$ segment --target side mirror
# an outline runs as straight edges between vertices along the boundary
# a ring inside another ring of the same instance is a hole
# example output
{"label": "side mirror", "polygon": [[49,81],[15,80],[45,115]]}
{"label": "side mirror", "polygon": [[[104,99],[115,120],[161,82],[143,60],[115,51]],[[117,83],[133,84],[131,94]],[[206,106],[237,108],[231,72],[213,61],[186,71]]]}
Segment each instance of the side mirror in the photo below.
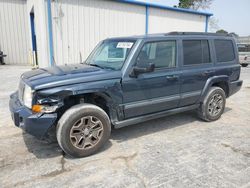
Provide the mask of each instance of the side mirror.
{"label": "side mirror", "polygon": [[155,64],[151,63],[147,66],[149,67],[139,67],[137,66],[133,67],[133,69],[130,75],[132,77],[136,77],[140,74],[144,73],[153,72],[155,68]]}

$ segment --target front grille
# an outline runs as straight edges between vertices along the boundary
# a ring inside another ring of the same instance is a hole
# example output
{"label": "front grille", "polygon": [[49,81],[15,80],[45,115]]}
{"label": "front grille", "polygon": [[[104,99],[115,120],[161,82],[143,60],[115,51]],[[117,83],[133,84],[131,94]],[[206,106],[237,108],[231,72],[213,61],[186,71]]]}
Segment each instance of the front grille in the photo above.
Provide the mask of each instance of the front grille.
{"label": "front grille", "polygon": [[23,101],[24,93],[25,85],[23,81],[21,80],[20,79],[18,91],[18,96],[19,100],[23,105]]}

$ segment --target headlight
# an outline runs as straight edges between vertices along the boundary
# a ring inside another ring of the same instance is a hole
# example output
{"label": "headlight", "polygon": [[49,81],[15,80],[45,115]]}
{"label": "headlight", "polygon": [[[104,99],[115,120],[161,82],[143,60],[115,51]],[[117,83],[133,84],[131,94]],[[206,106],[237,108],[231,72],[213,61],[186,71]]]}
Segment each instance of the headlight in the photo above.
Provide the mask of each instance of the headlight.
{"label": "headlight", "polygon": [[36,113],[52,113],[56,111],[60,106],[58,105],[53,106],[43,105],[35,104],[37,105],[33,105],[32,107],[32,111]]}
{"label": "headlight", "polygon": [[32,107],[32,101],[33,93],[31,89],[28,85],[25,84],[25,86],[23,96],[23,102],[25,106],[31,109]]}
{"label": "headlight", "polygon": [[35,102],[38,102],[32,106],[32,111],[36,113],[52,113],[54,112],[59,108],[63,106],[63,102],[59,99],[50,97],[46,98],[43,98],[39,99]]}

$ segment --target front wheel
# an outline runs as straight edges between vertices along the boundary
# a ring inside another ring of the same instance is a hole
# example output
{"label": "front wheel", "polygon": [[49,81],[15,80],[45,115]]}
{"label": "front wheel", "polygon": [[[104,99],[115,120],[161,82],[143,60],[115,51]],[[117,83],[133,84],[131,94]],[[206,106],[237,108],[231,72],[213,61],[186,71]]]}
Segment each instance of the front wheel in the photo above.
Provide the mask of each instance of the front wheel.
{"label": "front wheel", "polygon": [[206,96],[204,100],[200,106],[198,110],[198,114],[200,118],[206,121],[214,121],[220,118],[223,112],[224,112],[226,101],[226,96],[224,90],[219,87],[211,87]]}
{"label": "front wheel", "polygon": [[99,107],[91,104],[80,104],[72,107],[64,113],[58,123],[57,128],[57,139],[59,144],[63,151],[71,156],[76,157],[83,157],[88,156],[97,152],[105,143],[109,139],[111,131],[111,127],[109,118],[105,111]]}

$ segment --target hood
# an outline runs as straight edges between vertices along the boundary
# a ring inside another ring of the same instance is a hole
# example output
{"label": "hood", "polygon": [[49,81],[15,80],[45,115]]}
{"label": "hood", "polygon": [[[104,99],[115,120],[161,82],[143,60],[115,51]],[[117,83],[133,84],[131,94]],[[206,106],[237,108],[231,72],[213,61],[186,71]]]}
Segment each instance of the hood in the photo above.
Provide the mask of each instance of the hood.
{"label": "hood", "polygon": [[107,80],[121,78],[121,72],[107,69],[104,69],[84,64],[70,64],[72,65],[57,66],[45,68],[41,68],[36,70],[29,71],[24,73],[21,78],[29,85],[30,85],[33,90],[38,90],[48,88],[73,84],[79,83],[90,82],[101,80]]}

